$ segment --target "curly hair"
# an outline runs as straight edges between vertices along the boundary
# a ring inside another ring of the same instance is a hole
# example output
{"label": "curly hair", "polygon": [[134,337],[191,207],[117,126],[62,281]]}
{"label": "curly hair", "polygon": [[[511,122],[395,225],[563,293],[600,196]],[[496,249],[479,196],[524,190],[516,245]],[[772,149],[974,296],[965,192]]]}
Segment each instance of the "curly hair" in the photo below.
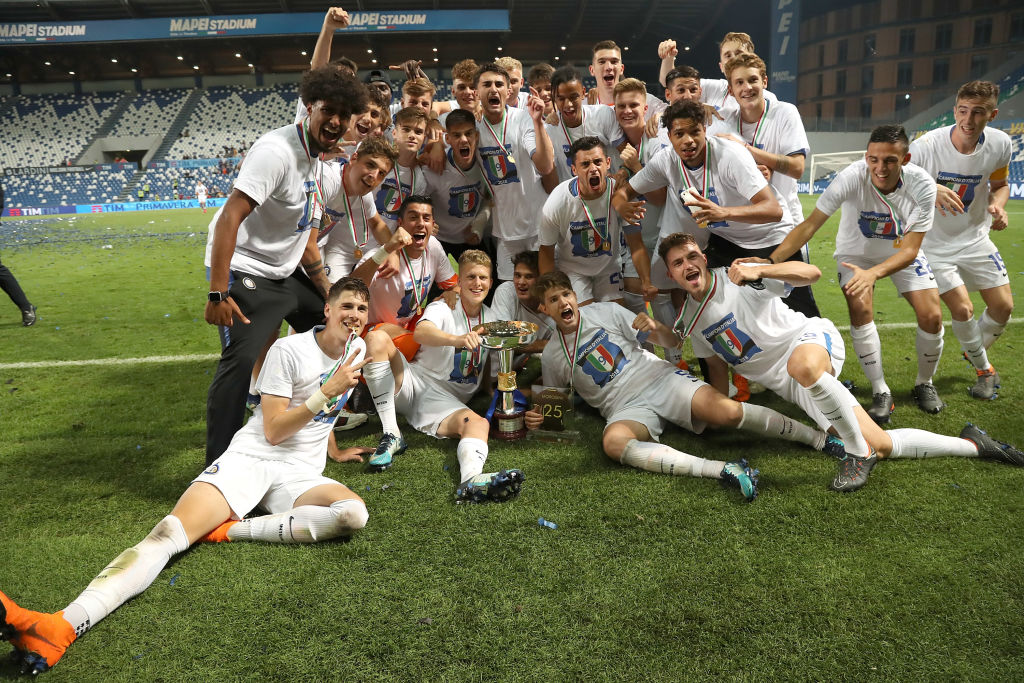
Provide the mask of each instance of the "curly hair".
{"label": "curly hair", "polygon": [[300,85],[300,96],[303,102],[309,105],[319,102],[327,103],[336,108],[343,118],[349,118],[353,115],[366,111],[368,104],[368,98],[365,87],[354,76],[339,72],[336,67],[329,65],[305,72]]}

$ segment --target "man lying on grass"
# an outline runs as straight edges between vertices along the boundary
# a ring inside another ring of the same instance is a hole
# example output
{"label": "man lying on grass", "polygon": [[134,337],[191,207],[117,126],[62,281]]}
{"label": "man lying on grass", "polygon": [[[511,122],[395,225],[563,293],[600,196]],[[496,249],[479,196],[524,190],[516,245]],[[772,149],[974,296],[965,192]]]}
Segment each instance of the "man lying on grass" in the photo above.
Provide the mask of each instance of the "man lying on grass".
{"label": "man lying on grass", "polygon": [[781,300],[795,286],[805,286],[817,281],[821,274],[816,266],[797,261],[751,263],[737,260],[728,268],[709,269],[706,257],[691,234],[676,233],[661,240],[659,251],[671,277],[688,295],[671,330],[653,320],[637,326],[663,338],[674,332],[681,340],[690,337],[697,357],[707,358],[710,384],[720,390],[727,389],[727,365],[742,366],[743,375],[760,383],[804,410],[821,428],[836,432],[846,448],[840,459],[838,473],[830,487],[837,491],[853,491],[863,486],[878,458],[918,458],[944,456],[982,457],[1024,467],[1024,453],[1010,445],[996,441],[969,422],[957,439],[917,429],[882,430],[838,379],[845,357],[843,341],[832,321],[822,318],[809,318],[786,307]]}
{"label": "man lying on grass", "polygon": [[[248,422],[235,435],[225,453],[193,481],[172,510],[140,543],[118,555],[65,610],[51,614],[24,610],[0,592],[0,638],[10,640],[23,670],[35,674],[53,667],[75,639],[129,599],[145,590],[172,557],[199,541],[261,541],[281,543],[312,543],[350,534],[366,525],[368,513],[363,501],[346,486],[323,476],[329,434],[365,363],[365,345],[359,334],[367,320],[368,294],[364,282],[344,277],[331,287],[324,309],[326,323],[307,332],[282,338],[272,346],[257,383],[263,399]],[[258,505],[270,514],[242,519]],[[372,449],[350,449],[357,452],[368,452]]]}
{"label": "man lying on grass", "polygon": [[[757,472],[748,467],[746,461],[728,463],[700,458],[656,442],[668,421],[700,434],[707,425],[737,427],[767,436],[780,436],[829,452],[842,453],[839,441],[770,409],[758,405],[737,403],[704,382],[643,349],[637,338],[638,331],[654,329],[646,314],[636,315],[616,303],[593,303],[581,309],[567,275],[553,270],[540,277],[534,289],[542,311],[553,319],[558,331],[542,353],[542,371],[545,385],[563,386],[576,391],[590,405],[598,409],[607,422],[603,435],[603,450],[611,459],[651,472],[719,479],[738,487],[749,502],[756,497]],[[526,422],[530,429],[539,428],[544,418],[538,411],[527,411]],[[678,342],[663,324],[659,340],[678,346]]]}

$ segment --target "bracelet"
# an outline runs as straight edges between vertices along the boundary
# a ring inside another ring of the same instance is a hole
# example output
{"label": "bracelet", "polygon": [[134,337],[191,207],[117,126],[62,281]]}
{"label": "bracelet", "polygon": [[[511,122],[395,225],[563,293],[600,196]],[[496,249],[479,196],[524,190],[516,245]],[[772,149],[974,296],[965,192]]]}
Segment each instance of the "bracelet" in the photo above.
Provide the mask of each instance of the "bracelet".
{"label": "bracelet", "polygon": [[377,250],[371,255],[371,259],[378,265],[382,265],[387,259],[389,255],[387,251],[382,247]]}
{"label": "bracelet", "polygon": [[329,400],[327,396],[323,393],[321,389],[319,387],[305,402],[305,406],[315,415],[322,411],[326,406]]}

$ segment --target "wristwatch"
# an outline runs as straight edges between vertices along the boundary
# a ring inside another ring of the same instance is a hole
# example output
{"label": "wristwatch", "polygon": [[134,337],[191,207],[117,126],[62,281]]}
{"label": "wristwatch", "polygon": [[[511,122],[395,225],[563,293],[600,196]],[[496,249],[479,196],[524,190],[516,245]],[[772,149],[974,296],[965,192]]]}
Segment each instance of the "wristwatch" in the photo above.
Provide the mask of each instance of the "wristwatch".
{"label": "wristwatch", "polygon": [[229,291],[210,291],[208,294],[208,301],[214,303],[219,303],[225,301],[229,296]]}

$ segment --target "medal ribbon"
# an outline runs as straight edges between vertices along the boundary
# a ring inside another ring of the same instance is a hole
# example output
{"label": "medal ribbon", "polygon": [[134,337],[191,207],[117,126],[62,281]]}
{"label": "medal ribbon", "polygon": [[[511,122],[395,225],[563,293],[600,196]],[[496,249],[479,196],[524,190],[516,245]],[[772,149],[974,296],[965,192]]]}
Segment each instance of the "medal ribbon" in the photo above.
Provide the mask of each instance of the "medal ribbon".
{"label": "medal ribbon", "polygon": [[[396,189],[400,197],[399,207],[403,203],[407,195],[403,194],[399,171],[399,166],[396,161],[393,171],[396,183]],[[411,196],[415,194],[415,169],[410,169],[410,192],[408,196]]]}
{"label": "medal ribbon", "polygon": [[[325,194],[322,189],[323,165],[320,166],[320,181],[317,180],[314,166],[313,159],[319,159],[319,155],[311,155],[307,136],[309,131],[308,126],[308,116],[300,123],[295,124],[299,138],[309,164],[310,173],[316,186],[315,201],[319,201],[321,206],[325,206]],[[309,216],[312,218],[312,211]]]}
{"label": "medal ribbon", "polygon": [[696,324],[699,318],[707,306],[717,288],[717,273],[713,270],[709,270],[712,277],[712,281],[707,293],[699,304],[697,309],[688,323],[685,323],[681,331],[679,326],[681,321],[685,318],[686,312],[689,306],[690,297],[688,295],[679,314],[673,324],[673,329],[680,338],[684,340],[689,336]]}
{"label": "medal ribbon", "polygon": [[[905,227],[897,217],[897,213],[895,208],[875,186],[871,181],[869,172],[869,176],[868,183],[875,195],[887,208],[891,219],[895,227],[898,238],[903,238]],[[901,170],[899,183],[903,183],[903,172]]]}
{"label": "medal ribbon", "polygon": [[[703,165],[702,188],[701,196],[707,199],[708,179],[710,174],[711,162],[711,152],[710,145],[706,144],[705,151],[705,161]],[[689,177],[688,173],[685,169],[680,158],[676,155],[677,166],[684,186],[684,191],[687,188],[693,187],[696,183],[691,183]]]}
{"label": "medal ribbon", "polygon": [[[403,248],[401,251],[401,256],[409,272],[412,283],[413,292],[418,312],[422,312],[423,304],[427,296],[427,288],[422,286],[424,282],[429,243],[428,241],[420,258],[421,262],[420,276],[419,280],[416,279],[409,259]],[[427,240],[430,239],[428,235]]]}
{"label": "medal ribbon", "polygon": [[575,360],[582,327],[582,314],[578,310],[577,314],[578,318],[578,324],[572,354],[570,357],[568,347],[565,341],[564,334],[559,331],[559,339],[563,353],[567,361],[569,368],[569,392],[572,393],[574,384],[573,379],[573,372],[575,365]]}
{"label": "medal ribbon", "polygon": [[350,202],[345,187],[345,177],[349,164],[346,164],[342,172],[342,186],[341,190],[344,198],[348,218],[354,244],[357,249],[361,248],[368,243],[368,227],[365,214],[365,207],[360,196],[359,203],[361,209],[363,229],[363,235],[362,242],[358,239]]}
{"label": "medal ribbon", "polygon": [[597,223],[590,212],[585,202],[580,189],[579,177],[577,179],[577,190],[579,199],[588,222],[593,230],[603,242],[609,240],[612,191],[614,180],[610,178],[606,178],[606,186],[605,195],[607,198],[605,231],[603,232],[597,227]]}
{"label": "medal ribbon", "polygon": [[[574,142],[564,122],[564,119],[560,111],[559,113],[559,124],[571,148],[573,142]],[[586,112],[581,103],[581,123],[579,127],[582,127],[585,123]]]}
{"label": "medal ribbon", "polygon": [[[482,351],[482,346],[479,346],[471,352],[472,367],[469,369],[480,368],[480,359]],[[471,323],[469,316],[460,297],[460,305],[463,317],[468,331],[472,332],[474,327]],[[481,325],[486,322],[484,315],[483,307],[481,307],[477,321],[477,326]]]}
{"label": "medal ribbon", "polygon": [[[757,142],[760,138],[762,130],[762,124],[767,116],[770,104],[766,99],[764,102],[764,110],[755,125],[754,131],[750,143],[748,143],[757,148]],[[739,118],[739,127],[740,137],[745,139],[743,133],[743,124],[742,115]]]}
{"label": "medal ribbon", "polygon": [[[350,332],[349,336],[346,342],[345,348],[339,360],[334,365],[321,383],[321,385],[333,376],[340,366],[348,358],[351,345],[357,336],[354,332]],[[326,415],[332,411],[337,406],[340,397],[336,396],[331,398],[324,407],[322,412]]]}

